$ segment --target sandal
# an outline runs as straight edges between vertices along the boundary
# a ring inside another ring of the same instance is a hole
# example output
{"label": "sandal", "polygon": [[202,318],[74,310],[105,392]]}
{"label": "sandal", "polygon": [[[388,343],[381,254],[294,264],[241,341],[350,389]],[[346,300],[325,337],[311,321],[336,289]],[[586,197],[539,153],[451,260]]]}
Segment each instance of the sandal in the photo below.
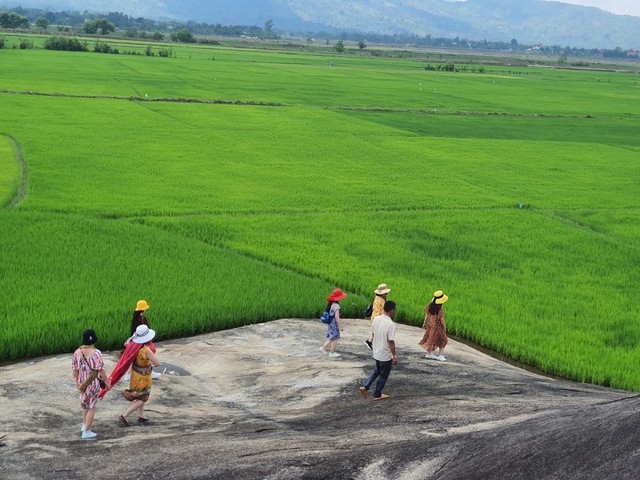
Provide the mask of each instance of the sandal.
{"label": "sandal", "polygon": [[119,418],[119,424],[122,426],[126,427],[130,426],[129,422],[126,419],[122,414]]}
{"label": "sandal", "polygon": [[150,421],[146,418],[139,417],[138,419],[138,423],[143,424],[145,424],[149,422]]}

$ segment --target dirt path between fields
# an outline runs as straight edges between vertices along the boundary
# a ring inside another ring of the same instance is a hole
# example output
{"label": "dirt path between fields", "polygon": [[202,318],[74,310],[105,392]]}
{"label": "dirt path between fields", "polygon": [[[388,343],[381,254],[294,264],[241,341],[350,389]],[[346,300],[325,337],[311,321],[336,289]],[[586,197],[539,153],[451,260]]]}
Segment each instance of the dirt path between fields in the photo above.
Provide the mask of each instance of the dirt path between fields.
{"label": "dirt path between fields", "polygon": [[[158,478],[187,479],[202,478],[267,479],[327,478],[388,479],[635,479],[640,468],[637,432],[640,427],[640,398],[634,394],[547,378],[508,365],[454,341],[447,349],[448,362],[427,361],[417,343],[423,331],[415,327],[399,326],[397,340],[401,364],[392,372],[385,391],[393,397],[384,401],[363,400],[357,389],[373,367],[370,353],[361,342],[368,335],[368,320],[346,320],[346,331],[339,345],[340,359],[329,359],[318,351],[325,330],[318,320],[283,320],[157,344],[164,375],[155,381],[148,406],[149,426],[118,427],[117,419],[127,402],[118,394],[125,386],[119,385],[99,405],[94,427],[98,440],[80,440],[81,413],[70,375],[70,355],[62,355],[0,368],[0,469],[3,479]],[[109,371],[117,361],[114,353],[104,354]]]}
{"label": "dirt path between fields", "polygon": [[17,161],[21,169],[22,174],[21,177],[21,182],[19,190],[7,205],[8,208],[14,208],[20,205],[20,204],[26,197],[27,192],[28,172],[27,165],[19,142],[12,136],[5,134],[0,134],[9,140],[9,141],[13,146]]}

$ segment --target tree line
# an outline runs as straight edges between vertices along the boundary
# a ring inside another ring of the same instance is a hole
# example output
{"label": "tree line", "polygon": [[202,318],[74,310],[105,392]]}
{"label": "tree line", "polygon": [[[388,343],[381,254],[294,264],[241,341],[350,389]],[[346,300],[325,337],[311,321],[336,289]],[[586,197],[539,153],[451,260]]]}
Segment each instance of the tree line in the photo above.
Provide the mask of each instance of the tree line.
{"label": "tree line", "polygon": [[[233,36],[232,37],[244,36],[269,39],[277,38],[272,20],[267,20],[264,26],[208,24],[195,22],[159,21],[138,17],[134,17],[118,12],[110,12],[105,15],[87,12],[65,11],[53,11],[34,8],[17,7],[0,12],[0,28],[15,29],[28,29],[32,23],[37,29],[46,30],[51,25],[57,25],[59,30],[72,28],[80,30],[88,34],[98,34],[106,35],[118,29],[124,30],[127,36],[146,39],[161,40],[169,33],[173,42],[196,43],[195,35]],[[415,34],[385,34],[349,32],[335,33],[337,32],[306,32],[306,36],[328,41],[340,37],[335,49],[344,51],[344,41],[352,41],[358,43],[360,50],[366,48],[366,42],[381,44],[485,50],[512,51],[534,51],[551,55],[581,56],[612,58],[622,58],[637,57],[637,52],[618,48],[612,49],[589,49],[555,45],[548,46],[520,44],[515,38],[508,41],[469,40],[458,37],[435,37],[431,35],[420,36]]]}
{"label": "tree line", "polygon": [[[91,34],[99,33],[105,35],[117,29],[139,33],[146,32],[169,33],[186,30],[193,35],[244,36],[263,38],[277,38],[273,31],[273,20],[268,20],[263,27],[248,25],[223,25],[219,23],[212,24],[193,22],[159,21],[138,17],[134,17],[118,12],[112,12],[105,14],[98,14],[89,12],[61,11],[54,11],[32,8],[16,7],[0,13],[0,27],[16,29],[29,28],[30,23],[36,24],[38,23],[46,29],[49,25],[66,26]],[[6,22],[3,20],[5,13],[7,18]]]}

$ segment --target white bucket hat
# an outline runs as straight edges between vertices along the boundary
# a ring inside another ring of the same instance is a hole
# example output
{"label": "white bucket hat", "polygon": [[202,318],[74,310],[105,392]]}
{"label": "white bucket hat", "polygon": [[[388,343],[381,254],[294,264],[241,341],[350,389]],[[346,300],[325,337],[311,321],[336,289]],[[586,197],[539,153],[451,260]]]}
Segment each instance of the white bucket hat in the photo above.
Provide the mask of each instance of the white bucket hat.
{"label": "white bucket hat", "polygon": [[390,292],[391,290],[387,287],[388,286],[384,283],[378,286],[377,290],[374,291],[374,293],[380,295],[384,295]]}
{"label": "white bucket hat", "polygon": [[132,338],[133,343],[143,344],[148,342],[152,340],[155,336],[156,332],[148,327],[147,325],[139,325],[136,329],[136,331]]}

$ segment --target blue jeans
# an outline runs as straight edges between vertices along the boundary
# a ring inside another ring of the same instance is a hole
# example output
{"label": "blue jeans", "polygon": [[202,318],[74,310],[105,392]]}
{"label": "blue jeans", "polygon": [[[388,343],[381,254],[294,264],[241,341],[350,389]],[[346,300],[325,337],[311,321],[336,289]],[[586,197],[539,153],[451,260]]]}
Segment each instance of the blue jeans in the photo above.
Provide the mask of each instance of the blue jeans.
{"label": "blue jeans", "polygon": [[364,387],[369,390],[374,381],[378,378],[374,395],[374,398],[379,398],[391,371],[392,367],[392,360],[386,361],[380,361],[376,360],[376,366],[374,370],[367,381],[364,385]]}

